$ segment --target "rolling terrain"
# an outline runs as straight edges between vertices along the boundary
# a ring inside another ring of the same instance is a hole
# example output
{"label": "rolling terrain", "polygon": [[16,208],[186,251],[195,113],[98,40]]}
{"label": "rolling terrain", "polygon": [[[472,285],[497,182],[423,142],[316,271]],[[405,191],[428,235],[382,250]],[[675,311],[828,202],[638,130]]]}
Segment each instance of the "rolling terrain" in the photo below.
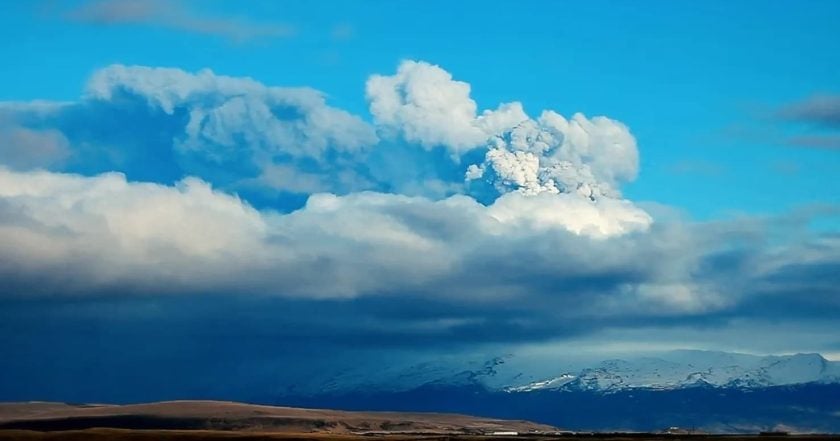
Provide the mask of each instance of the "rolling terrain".
{"label": "rolling terrain", "polygon": [[501,431],[532,432],[545,432],[557,430],[550,426],[522,421],[481,418],[452,414],[380,412],[354,412],[255,405],[231,402],[209,401],[172,401],[155,403],[126,405],[86,404],[82,405],[42,402],[12,403],[0,404],[0,429],[40,431],[68,431],[98,428],[141,430],[183,430],[327,434],[333,435],[422,433],[431,434],[481,434]]}
{"label": "rolling terrain", "polygon": [[[0,440],[33,441],[98,441],[131,440],[135,441],[180,440],[186,441],[231,440],[248,441],[261,440],[322,440],[362,441],[378,438],[390,441],[442,441],[446,440],[481,441],[516,439],[532,441],[567,440],[592,440],[615,441],[688,439],[700,441],[712,440],[731,441],[759,441],[779,438],[778,434],[713,435],[700,432],[658,433],[625,432],[603,433],[558,431],[555,427],[523,421],[480,418],[455,414],[386,412],[358,412],[267,406],[217,401],[171,401],[154,403],[125,405],[91,404],[72,404],[48,402],[0,403]],[[791,441],[825,441],[837,438],[831,435],[809,434],[785,434],[784,439]]]}

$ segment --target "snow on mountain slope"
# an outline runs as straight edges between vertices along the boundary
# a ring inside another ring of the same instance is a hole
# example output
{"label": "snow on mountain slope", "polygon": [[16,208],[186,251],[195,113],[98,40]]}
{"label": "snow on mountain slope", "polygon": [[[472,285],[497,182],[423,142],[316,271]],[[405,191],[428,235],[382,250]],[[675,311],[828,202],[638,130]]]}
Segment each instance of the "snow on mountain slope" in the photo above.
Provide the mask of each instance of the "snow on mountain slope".
{"label": "snow on mountain slope", "polygon": [[287,372],[283,380],[294,382],[295,388],[288,393],[295,395],[338,395],[359,392],[403,392],[422,387],[469,387],[479,385],[484,386],[497,382],[507,384],[516,380],[512,378],[496,378],[498,368],[504,364],[507,356],[493,357],[489,355],[474,359],[467,359],[455,357],[439,357],[433,360],[416,361],[409,358],[399,358],[384,360],[373,357],[347,362],[337,361],[335,366],[327,368],[320,366],[310,372],[308,376],[290,377]]}
{"label": "snow on mountain slope", "polygon": [[538,390],[559,388],[577,379],[576,375],[568,374],[563,374],[561,376],[541,381],[534,382],[521,386],[511,386],[505,389],[505,391],[512,392],[528,392]]}
{"label": "snow on mountain slope", "polygon": [[496,356],[478,355],[470,359],[455,357],[431,360],[401,359],[382,360],[373,358],[362,363],[349,364],[330,370],[314,369],[300,378],[285,377],[287,381],[293,380],[296,387],[286,393],[301,395],[339,395],[360,392],[404,392],[424,387],[439,388],[479,387],[491,391],[522,393],[549,390],[557,390],[607,392],[638,388],[653,389],[674,389],[694,387],[717,387],[752,388],[810,383],[840,383],[840,363],[826,360],[818,354],[802,354],[778,356],[761,356],[711,351],[679,350],[618,359],[582,362],[564,359],[561,354],[552,359],[535,359],[514,355]]}
{"label": "snow on mountain slope", "polygon": [[607,360],[592,368],[586,368],[577,372],[564,372],[558,376],[521,385],[510,386],[504,389],[509,392],[528,392],[538,390],[588,390],[605,392],[636,388],[659,389],[672,389],[702,386],[752,388],[810,383],[840,383],[840,363],[828,361],[818,354],[800,354],[785,356],[759,356],[701,351],[674,351],[660,354],[656,357],[643,357],[625,360]]}

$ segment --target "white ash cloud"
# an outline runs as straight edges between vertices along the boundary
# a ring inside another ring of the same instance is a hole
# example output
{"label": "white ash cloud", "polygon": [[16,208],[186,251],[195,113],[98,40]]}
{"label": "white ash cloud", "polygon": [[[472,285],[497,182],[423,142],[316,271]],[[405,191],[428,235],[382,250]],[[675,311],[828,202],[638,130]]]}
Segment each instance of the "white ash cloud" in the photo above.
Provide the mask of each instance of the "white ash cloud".
{"label": "white ash cloud", "polygon": [[87,98],[108,101],[116,99],[120,93],[129,93],[144,97],[149,104],[172,116],[177,108],[187,109],[189,115],[183,139],[178,139],[177,148],[184,150],[202,149],[205,154],[222,158],[244,141],[257,157],[268,159],[280,154],[322,160],[327,150],[357,151],[378,142],[372,129],[358,117],[342,110],[327,106],[322,94],[312,89],[268,87],[249,78],[237,78],[218,75],[207,69],[194,74],[177,69],[134,66],[112,65],[95,73],[87,85]]}
{"label": "white ash cloud", "polygon": [[569,120],[552,111],[546,111],[537,119],[524,121],[509,131],[492,139],[483,163],[470,165],[465,176],[467,180],[489,179],[500,193],[515,191],[531,195],[542,193],[572,193],[591,199],[602,197],[620,198],[620,184],[635,179],[638,169],[638,152],[634,138],[623,124],[605,117],[586,118],[583,114],[576,114]]}

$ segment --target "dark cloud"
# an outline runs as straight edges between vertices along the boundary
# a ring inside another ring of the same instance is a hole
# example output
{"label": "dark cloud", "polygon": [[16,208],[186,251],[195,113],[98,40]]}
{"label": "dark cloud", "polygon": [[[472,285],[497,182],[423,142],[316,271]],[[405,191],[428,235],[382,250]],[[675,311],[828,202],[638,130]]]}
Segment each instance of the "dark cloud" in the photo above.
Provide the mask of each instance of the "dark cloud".
{"label": "dark cloud", "polygon": [[785,106],[777,112],[778,117],[792,121],[808,123],[829,128],[840,128],[840,96],[834,95],[817,95],[803,101]]}
{"label": "dark cloud", "polygon": [[[840,148],[840,137],[836,132],[840,127],[840,96],[826,94],[813,96],[807,99],[775,108],[763,113],[759,124],[739,123],[730,125],[721,134],[724,139],[790,147],[826,149],[835,150]],[[784,174],[795,174],[796,165],[791,163],[782,164],[778,162],[771,167]]]}
{"label": "dark cloud", "polygon": [[64,17],[75,22],[98,25],[141,25],[163,27],[180,31],[217,36],[240,42],[258,38],[273,38],[288,37],[295,34],[295,29],[288,24],[274,23],[262,23],[249,20],[226,17],[216,17],[205,15],[188,7],[184,2],[177,0],[168,1],[150,0],[140,2],[125,0],[91,0],[65,12]]}
{"label": "dark cloud", "polygon": [[[709,229],[701,226],[691,230],[705,246],[698,250],[685,241],[671,253],[644,247],[644,243],[663,240],[656,231],[633,242],[635,263],[625,262],[610,271],[547,265],[535,268],[504,252],[463,268],[459,276],[412,292],[396,291],[345,299],[319,299],[199,292],[165,296],[102,292],[90,297],[25,297],[0,299],[0,351],[16,355],[0,361],[0,386],[4,399],[54,399],[88,401],[129,401],[187,398],[265,400],[292,391],[320,390],[323,384],[350,372],[375,372],[383,368],[430,362],[448,354],[463,362],[478,353],[500,355],[519,345],[588,338],[588,345],[598,341],[598,334],[643,336],[650,342],[708,330],[726,329],[731,323],[752,323],[807,330],[810,322],[835,323],[840,311],[836,288],[840,282],[840,248],[830,240],[815,238],[796,248],[764,247],[754,236],[738,238],[734,228],[719,225]],[[620,299],[622,285],[644,283],[668,264],[661,258],[682,258],[677,249],[703,255],[691,276],[724,293],[726,305],[707,310],[680,310],[638,307],[638,299],[610,311],[608,301]],[[502,285],[521,285],[517,296],[497,292]],[[760,335],[753,335],[766,350],[782,350]],[[741,245],[714,253],[714,242]],[[461,287],[486,292],[479,298]],[[571,242],[565,248],[584,246]],[[751,337],[737,336],[743,343]]]}

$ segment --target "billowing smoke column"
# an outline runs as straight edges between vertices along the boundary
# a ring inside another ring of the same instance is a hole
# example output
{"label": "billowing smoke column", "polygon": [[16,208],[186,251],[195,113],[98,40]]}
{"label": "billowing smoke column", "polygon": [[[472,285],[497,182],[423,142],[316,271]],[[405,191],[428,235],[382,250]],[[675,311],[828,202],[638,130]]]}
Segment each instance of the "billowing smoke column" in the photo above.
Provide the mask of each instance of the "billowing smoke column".
{"label": "billowing smoke column", "polygon": [[624,125],[605,117],[597,117],[590,120],[578,113],[569,120],[552,111],[546,111],[536,120],[527,119],[509,131],[491,138],[484,162],[469,166],[466,175],[466,180],[486,179],[492,182],[500,193],[515,191],[530,195],[542,193],[574,193],[593,200],[603,197],[620,198],[619,183],[635,179],[638,166],[638,156],[635,140]]}
{"label": "billowing smoke column", "polygon": [[429,150],[439,147],[447,149],[454,161],[459,162],[477,149],[485,149],[483,162],[465,165],[464,175],[467,193],[474,194],[470,184],[479,181],[496,193],[488,209],[494,218],[504,223],[531,229],[561,227],[574,233],[595,237],[606,237],[647,229],[653,220],[648,214],[620,197],[619,184],[635,179],[638,169],[638,153],[635,140],[623,124],[605,117],[588,118],[578,113],[569,120],[553,111],[544,111],[538,119],[530,119],[519,102],[503,103],[495,110],[486,110],[477,115],[477,105],[470,97],[470,84],[454,80],[449,73],[437,66],[422,62],[404,61],[393,76],[374,75],[367,82],[367,92],[371,112],[382,137],[402,137],[405,141],[417,143]]}
{"label": "billowing smoke column", "polygon": [[421,62],[405,61],[394,76],[374,76],[368,81],[367,90],[371,111],[381,130],[402,135],[407,141],[417,142],[426,147],[445,146],[456,158],[467,151],[484,146],[487,150],[482,163],[468,165],[465,175],[467,181],[488,180],[500,194],[516,191],[526,195],[545,193],[567,193],[580,195],[591,200],[620,197],[619,187],[621,183],[634,179],[638,170],[638,153],[634,138],[623,124],[605,117],[587,118],[579,113],[568,120],[554,111],[545,111],[536,119],[529,118],[519,102],[501,104],[496,110],[487,110],[477,116],[477,105],[470,97],[470,84],[453,80],[450,74],[439,67]]}

